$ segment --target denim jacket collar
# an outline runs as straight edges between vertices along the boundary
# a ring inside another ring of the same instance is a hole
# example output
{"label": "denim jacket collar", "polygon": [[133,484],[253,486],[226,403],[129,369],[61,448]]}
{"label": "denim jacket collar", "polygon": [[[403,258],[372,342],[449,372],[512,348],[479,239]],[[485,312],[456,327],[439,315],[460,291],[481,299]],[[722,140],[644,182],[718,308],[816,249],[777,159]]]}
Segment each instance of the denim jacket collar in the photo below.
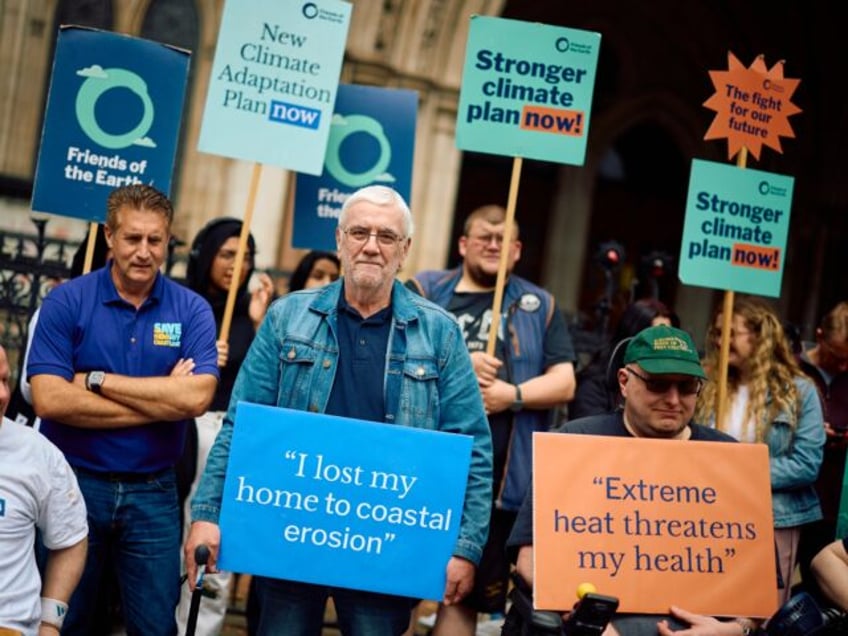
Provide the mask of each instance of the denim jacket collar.
{"label": "denim jacket collar", "polygon": [[[412,293],[403,286],[399,281],[394,280],[392,290],[393,322],[400,328],[404,328],[411,322],[418,320],[418,314],[412,300]],[[311,310],[323,315],[328,316],[336,312],[340,294],[342,293],[344,279],[342,278],[321,289],[316,298],[310,305]]]}

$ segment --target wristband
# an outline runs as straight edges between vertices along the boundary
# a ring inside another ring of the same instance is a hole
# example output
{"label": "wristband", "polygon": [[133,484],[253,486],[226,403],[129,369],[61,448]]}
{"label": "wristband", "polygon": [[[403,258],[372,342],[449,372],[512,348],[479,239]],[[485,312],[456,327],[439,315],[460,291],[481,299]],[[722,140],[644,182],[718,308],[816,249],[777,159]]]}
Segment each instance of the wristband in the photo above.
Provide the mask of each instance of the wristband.
{"label": "wristband", "polygon": [[41,597],[41,622],[55,627],[61,631],[64,620],[68,610],[68,604],[53,598]]}

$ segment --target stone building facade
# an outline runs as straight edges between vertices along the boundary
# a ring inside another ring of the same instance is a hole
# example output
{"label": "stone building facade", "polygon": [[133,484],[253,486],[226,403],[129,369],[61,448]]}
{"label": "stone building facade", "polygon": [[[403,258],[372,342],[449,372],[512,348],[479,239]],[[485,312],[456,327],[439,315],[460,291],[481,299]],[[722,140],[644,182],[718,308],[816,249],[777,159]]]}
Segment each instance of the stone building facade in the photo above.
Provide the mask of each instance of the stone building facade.
{"label": "stone building facade", "polygon": [[[610,0],[571,3],[547,0],[355,0],[341,82],[415,89],[419,94],[412,202],[417,231],[407,269],[411,272],[456,262],[457,221],[479,203],[506,203],[511,159],[457,151],[453,135],[469,19],[474,14],[506,17],[599,31],[602,41],[586,164],[582,167],[525,161],[516,213],[526,248],[520,271],[554,291],[565,311],[590,323],[598,318],[599,301],[612,280],[613,313],[648,282],[679,311],[685,325],[699,336],[720,293],[677,283],[673,262],[679,250],[690,162],[694,158],[727,161],[725,143],[702,140],[713,114],[701,105],[712,92],[707,70],[726,68],[728,49],[747,64],[761,52],[770,64],[786,58],[786,75],[803,80],[795,101],[805,111],[791,119],[797,138],[785,140],[783,155],[765,149],[756,168],[795,176],[796,183],[790,241],[779,309],[809,335],[820,313],[848,295],[844,280],[829,273],[838,271],[848,232],[844,153],[840,150],[848,125],[844,112],[845,88],[839,84],[835,2],[821,2],[802,7],[795,3],[655,0],[638,3]],[[175,178],[176,234],[188,241],[209,218],[221,215],[243,216],[252,169],[250,163],[202,153],[195,149],[224,0],[5,0],[0,3],[0,67],[5,70],[0,97],[0,226],[28,231],[30,197],[57,25],[65,23],[83,24],[162,41],[192,50],[192,67]],[[259,241],[259,265],[291,269],[303,252],[290,248],[292,174],[277,167],[263,166],[252,228]],[[598,244],[615,239],[626,249],[625,263],[606,278],[596,262]],[[52,216],[47,230],[56,236],[83,237],[83,223]],[[667,276],[650,280],[650,255],[670,256]]]}

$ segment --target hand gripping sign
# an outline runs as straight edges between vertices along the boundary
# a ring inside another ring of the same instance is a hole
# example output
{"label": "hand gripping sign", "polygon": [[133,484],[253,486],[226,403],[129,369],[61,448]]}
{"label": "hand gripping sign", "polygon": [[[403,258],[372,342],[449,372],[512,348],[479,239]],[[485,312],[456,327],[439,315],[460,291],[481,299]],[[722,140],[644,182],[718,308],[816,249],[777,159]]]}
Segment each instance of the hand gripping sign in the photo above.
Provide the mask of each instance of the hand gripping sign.
{"label": "hand gripping sign", "polygon": [[[582,166],[585,160],[590,115],[601,37],[598,33],[536,23],[473,15],[471,19],[456,122],[456,141],[459,149],[514,156],[507,206],[503,246],[509,246],[512,234],[523,157]],[[509,250],[502,248],[494,296],[487,354],[494,354],[501,313]]]}
{"label": "hand gripping sign", "polygon": [[620,611],[665,614],[673,604],[698,613],[721,616],[770,616],[777,607],[777,586],[768,453],[766,445],[545,433],[535,433],[533,439],[533,458],[535,601],[537,608],[562,610],[574,604],[574,589],[585,581],[620,600]]}
{"label": "hand gripping sign", "polygon": [[[201,151],[254,162],[232,278],[238,280],[242,269],[263,163],[311,174],[320,173],[329,132],[330,119],[336,94],[352,7],[350,3],[333,0],[314,2],[280,2],[276,0],[231,0],[224,5],[198,144]],[[232,285],[229,291],[218,339],[228,339],[238,286]]]}
{"label": "hand gripping sign", "polygon": [[469,469],[472,439],[467,436],[258,405],[243,402],[238,404],[220,518],[222,541],[219,564],[224,569],[298,581],[436,600],[444,593],[446,567],[457,542]]}

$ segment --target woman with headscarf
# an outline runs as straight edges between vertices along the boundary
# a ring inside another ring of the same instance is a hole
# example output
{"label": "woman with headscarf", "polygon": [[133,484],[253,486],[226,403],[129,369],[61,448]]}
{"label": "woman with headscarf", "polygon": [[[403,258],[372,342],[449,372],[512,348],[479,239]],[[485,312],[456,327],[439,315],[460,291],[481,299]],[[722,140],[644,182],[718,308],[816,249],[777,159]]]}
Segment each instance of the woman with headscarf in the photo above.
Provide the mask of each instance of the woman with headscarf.
{"label": "woman with headscarf", "polygon": [[[190,519],[189,504],[205,467],[206,459],[226,413],[237,374],[272,299],[274,287],[270,277],[264,273],[257,275],[258,286],[251,292],[248,288],[254,269],[256,247],[254,237],[249,234],[228,337],[217,342],[220,378],[214,398],[207,413],[196,419],[196,437],[189,435],[181,464],[182,484],[191,484],[184,498],[184,529],[187,534]],[[192,243],[186,274],[186,285],[207,300],[211,305],[219,332],[223,319],[227,298],[232,281],[242,222],[235,218],[223,217],[214,219],[200,230]],[[222,629],[229,599],[230,573],[221,572],[206,578],[206,585],[215,596],[202,602],[196,632],[204,634],[218,634]],[[181,632],[185,630],[190,602],[190,593],[187,586],[183,586],[177,616]]]}

